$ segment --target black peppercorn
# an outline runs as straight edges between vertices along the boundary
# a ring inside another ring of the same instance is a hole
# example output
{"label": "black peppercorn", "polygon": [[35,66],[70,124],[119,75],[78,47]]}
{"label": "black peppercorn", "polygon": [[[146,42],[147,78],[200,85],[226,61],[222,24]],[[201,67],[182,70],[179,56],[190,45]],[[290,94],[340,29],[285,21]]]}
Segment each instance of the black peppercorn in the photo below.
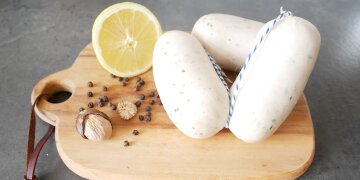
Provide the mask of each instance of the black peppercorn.
{"label": "black peppercorn", "polygon": [[109,100],[107,96],[104,96],[101,98],[103,102],[108,102]]}
{"label": "black peppercorn", "polygon": [[93,102],[89,102],[87,106],[90,108],[93,108],[94,106]]}
{"label": "black peppercorn", "polygon": [[156,97],[159,98],[160,98],[159,94],[158,93]]}
{"label": "black peppercorn", "polygon": [[136,101],[135,103],[136,107],[140,107],[141,105],[141,101]]}
{"label": "black peppercorn", "polygon": [[155,104],[155,102],[152,98],[149,102],[150,106],[151,105]]}
{"label": "black peppercorn", "polygon": [[102,98],[98,98],[97,100],[98,104],[99,102],[103,102]]}
{"label": "black peppercorn", "polygon": [[144,85],[145,83],[145,82],[142,78],[139,82],[140,85]]}
{"label": "black peppercorn", "polygon": [[98,106],[101,107],[105,106],[104,105],[104,103],[100,101],[99,103],[98,101]]}
{"label": "black peppercorn", "polygon": [[80,109],[79,107],[79,112],[81,112],[85,110],[82,106]]}
{"label": "black peppercorn", "polygon": [[150,122],[151,120],[151,116],[146,116],[145,119],[146,122]]}
{"label": "black peppercorn", "polygon": [[133,130],[133,135],[136,135],[134,136],[139,135],[139,131],[137,130]]}
{"label": "black peppercorn", "polygon": [[139,115],[139,120],[142,121],[144,120],[144,116],[143,115]]}
{"label": "black peppercorn", "polygon": [[112,78],[116,78],[117,77],[113,74],[110,74],[111,79]]}
{"label": "black peppercorn", "polygon": [[154,92],[150,92],[149,95],[149,97],[154,97],[155,95],[155,93]]}
{"label": "black peppercorn", "polygon": [[142,86],[138,81],[135,86],[136,89],[138,86],[139,90],[141,86]]}
{"label": "black peppercorn", "polygon": [[112,110],[116,110],[117,108],[117,106],[113,104],[112,103],[111,108]]}
{"label": "black peppercorn", "polygon": [[127,84],[127,82],[123,81],[122,84],[122,86],[126,86]]}
{"label": "black peppercorn", "polygon": [[135,91],[140,91],[140,86],[136,86],[135,89]]}
{"label": "black peppercorn", "polygon": [[90,91],[88,92],[87,93],[88,98],[89,97],[93,97],[93,93]]}
{"label": "black peppercorn", "polygon": [[123,77],[119,77],[118,79],[119,81],[123,81]]}
{"label": "black peppercorn", "polygon": [[140,95],[140,100],[144,100],[145,99],[145,95],[143,94]]}
{"label": "black peppercorn", "polygon": [[87,83],[88,88],[89,87],[93,87],[93,83],[90,81],[88,82]]}
{"label": "black peppercorn", "polygon": [[102,89],[102,91],[107,91],[109,89],[105,86],[103,86]]}
{"label": "black peppercorn", "polygon": [[147,111],[151,111],[151,107],[150,106],[146,106],[145,109]]}
{"label": "black peppercorn", "polygon": [[127,78],[126,76],[124,79],[125,82],[128,82],[129,80],[128,76]]}
{"label": "black peppercorn", "polygon": [[125,148],[126,147],[130,145],[129,141],[125,140],[124,143]]}

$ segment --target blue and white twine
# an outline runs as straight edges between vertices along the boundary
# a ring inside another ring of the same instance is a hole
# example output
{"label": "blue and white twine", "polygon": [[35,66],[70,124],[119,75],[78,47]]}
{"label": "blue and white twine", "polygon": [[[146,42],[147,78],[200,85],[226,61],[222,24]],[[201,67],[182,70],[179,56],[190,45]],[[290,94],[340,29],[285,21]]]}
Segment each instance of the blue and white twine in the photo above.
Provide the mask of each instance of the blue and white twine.
{"label": "blue and white twine", "polygon": [[292,13],[289,11],[283,11],[282,7],[281,6],[280,13],[276,18],[272,20],[272,23],[267,23],[268,25],[265,32],[254,42],[256,42],[253,49],[248,55],[242,68],[239,74],[235,80],[232,86],[234,87],[234,92],[230,92],[229,88],[226,83],[224,79],[224,77],[227,79],[226,75],[216,63],[213,58],[209,55],[209,58],[213,65],[215,70],[217,73],[220,79],[223,83],[228,93],[230,103],[230,107],[229,111],[228,120],[225,126],[226,128],[229,127],[230,118],[231,118],[237,98],[238,95],[240,91],[240,83],[245,72],[247,65],[250,61],[253,55],[261,44],[262,44],[269,33],[281,19],[286,18],[284,17],[292,16]]}
{"label": "blue and white twine", "polygon": [[[231,80],[227,78],[226,74],[223,71],[220,67],[216,62],[213,57],[209,54],[208,55],[209,59],[213,66],[217,74],[224,86],[228,94],[229,102],[231,101],[230,90],[228,86],[226,81],[231,82]],[[228,116],[228,122],[230,119],[230,113]]]}

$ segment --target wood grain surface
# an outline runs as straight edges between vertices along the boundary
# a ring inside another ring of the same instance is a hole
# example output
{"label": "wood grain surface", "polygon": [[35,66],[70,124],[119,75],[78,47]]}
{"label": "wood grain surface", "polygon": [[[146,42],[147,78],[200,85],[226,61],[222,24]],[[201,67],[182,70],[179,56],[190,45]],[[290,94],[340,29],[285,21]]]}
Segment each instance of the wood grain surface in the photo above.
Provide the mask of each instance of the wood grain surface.
{"label": "wood grain surface", "polygon": [[[224,129],[215,136],[204,140],[192,139],[184,135],[171,123],[162,106],[158,105],[152,105],[152,122],[138,121],[137,116],[129,121],[121,120],[117,113],[106,106],[100,108],[96,104],[96,99],[104,95],[108,96],[111,102],[115,103],[124,98],[134,102],[138,99],[139,94],[147,94],[152,91],[156,91],[154,84],[151,70],[140,76],[147,82],[138,93],[134,89],[135,79],[130,79],[129,84],[124,88],[117,79],[112,78],[98,63],[90,43],[80,54],[71,67],[43,78],[34,88],[32,94],[32,102],[40,93],[51,94],[61,91],[67,91],[72,93],[71,97],[64,102],[55,104],[42,99],[36,109],[37,114],[45,121],[56,126],[55,140],[58,151],[65,164],[73,171],[80,176],[91,179],[118,179],[122,178],[143,179],[240,179],[245,178],[276,179],[293,179],[304,173],[311,164],[314,154],[314,135],[312,121],[305,97],[301,97],[293,111],[288,118],[276,132],[273,136],[263,142],[254,144],[247,144],[236,138],[228,129]],[[109,115],[113,126],[113,133],[111,139],[103,142],[93,142],[82,138],[75,130],[75,119],[81,106],[86,108],[86,104],[91,101],[95,103],[95,107]],[[150,99],[147,95],[138,111],[138,115],[145,114],[144,108]],[[124,148],[123,143],[124,139],[130,141],[130,146]],[[135,129],[139,130],[141,135],[135,136],[131,133]],[[89,81],[94,82],[94,87],[90,88],[85,85]],[[94,92],[94,97],[90,98],[85,95],[89,91]],[[109,88],[107,92],[100,91],[103,84]]]}

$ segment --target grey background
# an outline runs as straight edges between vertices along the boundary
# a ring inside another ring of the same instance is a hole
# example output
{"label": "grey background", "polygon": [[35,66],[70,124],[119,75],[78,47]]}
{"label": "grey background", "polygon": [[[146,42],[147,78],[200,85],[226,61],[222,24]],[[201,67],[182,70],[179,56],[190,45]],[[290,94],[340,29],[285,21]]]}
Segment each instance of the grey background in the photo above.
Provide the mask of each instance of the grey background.
{"label": "grey background", "polygon": [[[244,0],[229,0],[225,1],[213,0],[191,0],[171,1],[167,0],[147,1],[138,1],[154,12],[165,30],[177,29],[184,30],[191,30],[194,23],[201,15],[214,12],[231,14],[265,22],[277,16],[280,6],[284,5],[286,10],[291,10],[295,15],[305,18],[317,26],[322,36],[322,44],[317,64],[305,91],[308,99],[314,123],[316,136],[316,152],[314,161],[310,168],[300,179],[358,179],[360,175],[360,40],[360,1],[344,0],[340,1],[330,0],[281,1],[267,0],[256,1]],[[32,88],[40,79],[49,74],[70,66],[75,58],[85,45],[91,41],[91,29],[94,19],[104,8],[120,1],[68,0],[23,0],[0,0],[0,158],[0,179],[21,179],[24,174],[25,166],[25,152],[30,104],[30,95]],[[59,157],[52,137],[41,153],[36,173],[42,179],[82,179],[68,169],[63,163]],[[47,128],[46,124],[39,121],[38,126],[38,136],[42,135]]]}

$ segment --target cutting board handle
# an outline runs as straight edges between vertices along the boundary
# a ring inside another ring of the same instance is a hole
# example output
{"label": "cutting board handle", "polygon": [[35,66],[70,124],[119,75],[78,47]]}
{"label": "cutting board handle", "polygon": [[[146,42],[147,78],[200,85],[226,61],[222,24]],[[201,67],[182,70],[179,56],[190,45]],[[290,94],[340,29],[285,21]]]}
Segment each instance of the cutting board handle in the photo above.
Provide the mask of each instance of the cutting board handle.
{"label": "cutting board handle", "polygon": [[[72,100],[72,95],[75,90],[75,84],[71,77],[72,74],[70,69],[66,69],[53,74],[52,74],[44,78],[37,83],[34,87],[31,96],[31,102],[34,103],[35,99],[41,94],[46,94],[39,101],[36,106],[35,110],[38,116],[45,121],[54,126],[55,126],[59,116],[56,114],[61,113],[62,109],[70,104]],[[54,102],[49,98],[61,93],[70,95],[61,102]]]}

